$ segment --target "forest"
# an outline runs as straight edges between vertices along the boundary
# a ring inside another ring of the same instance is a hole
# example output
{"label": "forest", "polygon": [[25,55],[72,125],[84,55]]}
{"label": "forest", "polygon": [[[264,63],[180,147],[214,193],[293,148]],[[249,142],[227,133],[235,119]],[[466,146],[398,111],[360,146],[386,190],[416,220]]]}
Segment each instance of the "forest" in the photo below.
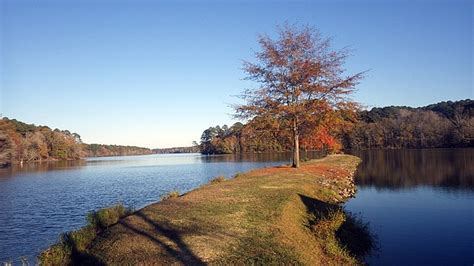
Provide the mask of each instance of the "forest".
{"label": "forest", "polygon": [[114,145],[94,144],[83,144],[83,149],[86,153],[86,157],[91,157],[114,156],[137,155],[152,154],[154,152],[148,148],[133,146]]}
{"label": "forest", "polygon": [[152,154],[151,150],[147,148],[129,146],[90,144],[83,143],[79,134],[71,132],[67,130],[52,129],[46,126],[37,126],[33,124],[28,124],[14,119],[2,118],[0,121],[0,167],[4,167],[14,162],[27,162],[57,160],[75,160],[85,157],[127,155]]}
{"label": "forest", "polygon": [[[347,149],[382,149],[415,148],[466,147],[474,147],[474,101],[467,99],[459,101],[448,101],[417,108],[401,106],[392,106],[358,111],[355,120],[347,120],[343,127],[336,129],[320,128],[317,133],[310,136],[311,142],[307,141],[308,136],[302,136],[301,143],[301,150],[322,149],[330,150]],[[206,154],[216,154],[250,152],[271,152],[290,151],[292,146],[291,139],[291,133],[277,121],[260,117],[256,117],[245,124],[237,123],[229,127],[227,125],[211,127],[207,129],[202,133],[200,145],[201,153]]]}
{"label": "forest", "polygon": [[362,111],[359,115],[359,121],[351,128],[341,133],[341,140],[345,149],[376,149],[417,148],[465,147],[474,147],[474,101],[467,99],[453,102],[448,101],[417,108],[405,107],[397,107],[393,106],[381,108],[374,108],[369,111]]}

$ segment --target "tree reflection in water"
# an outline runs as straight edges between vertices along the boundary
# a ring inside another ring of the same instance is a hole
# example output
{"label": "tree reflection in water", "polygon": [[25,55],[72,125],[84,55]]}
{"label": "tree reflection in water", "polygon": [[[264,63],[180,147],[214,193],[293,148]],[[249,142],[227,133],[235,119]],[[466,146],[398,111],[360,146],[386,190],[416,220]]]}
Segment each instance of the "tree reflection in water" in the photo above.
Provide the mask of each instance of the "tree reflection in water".
{"label": "tree reflection in water", "polygon": [[397,189],[414,187],[419,186],[431,186],[448,190],[453,189],[474,190],[474,148],[460,148],[458,149],[421,149],[387,150],[351,151],[350,153],[360,157],[363,160],[356,174],[356,182],[359,187],[372,186],[378,189]]}

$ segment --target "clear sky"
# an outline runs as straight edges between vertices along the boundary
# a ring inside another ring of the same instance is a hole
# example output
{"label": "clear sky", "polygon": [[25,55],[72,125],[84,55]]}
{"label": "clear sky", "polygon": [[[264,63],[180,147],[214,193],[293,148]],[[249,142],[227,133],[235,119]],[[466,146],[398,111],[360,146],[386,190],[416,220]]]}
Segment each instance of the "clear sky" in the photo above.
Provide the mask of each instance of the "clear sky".
{"label": "clear sky", "polygon": [[85,142],[92,143],[135,145],[153,148],[191,145],[192,140],[199,140],[201,132],[210,125],[233,124],[231,103],[236,103],[239,99],[232,97],[253,84],[242,80],[241,60],[252,60],[254,51],[258,49],[256,38],[259,33],[274,34],[276,25],[286,22],[314,25],[326,36],[332,37],[335,49],[350,46],[354,55],[347,62],[348,73],[371,69],[359,87],[354,99],[369,107],[391,105],[420,106],[441,101],[473,98],[473,15],[474,7],[471,1],[325,1],[246,1],[214,2],[104,1],[43,1],[1,0],[0,111],[4,116],[79,133]]}

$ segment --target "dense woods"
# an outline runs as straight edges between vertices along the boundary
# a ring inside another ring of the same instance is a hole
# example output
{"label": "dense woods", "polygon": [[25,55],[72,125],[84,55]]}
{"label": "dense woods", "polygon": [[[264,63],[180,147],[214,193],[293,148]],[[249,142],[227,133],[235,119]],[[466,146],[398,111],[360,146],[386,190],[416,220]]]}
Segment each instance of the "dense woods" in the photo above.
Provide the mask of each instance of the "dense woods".
{"label": "dense woods", "polygon": [[[357,114],[358,120],[346,120],[344,128],[338,130],[323,128],[315,129],[313,135],[305,135],[301,140],[301,150],[322,149],[329,150],[337,148],[350,149],[382,149],[407,148],[470,147],[474,147],[474,101],[468,99],[454,102],[448,101],[417,108],[392,106],[361,111]],[[291,151],[292,147],[291,132],[280,126],[277,121],[256,117],[245,124],[237,123],[229,127],[225,125],[208,128],[202,133],[200,147],[203,154],[214,154],[248,152],[260,152]],[[308,139],[312,140],[312,145],[305,145]]]}
{"label": "dense woods", "polygon": [[381,108],[374,108],[369,111],[363,111],[359,113],[359,122],[352,127],[345,130],[340,137],[341,141],[345,149],[370,149],[393,148],[429,148],[452,147],[474,147],[474,101],[467,99],[454,102],[448,101],[417,108],[405,107],[397,107],[393,106]]}
{"label": "dense woods", "polygon": [[6,166],[14,162],[27,162],[49,160],[72,160],[90,156],[136,155],[137,154],[150,154],[152,150],[145,148],[113,145],[83,144],[80,135],[66,130],[52,129],[46,126],[38,126],[21,122],[14,119],[2,118],[0,121],[0,166]]}
{"label": "dense woods", "polygon": [[0,120],[0,143],[1,148],[0,152],[1,156],[0,160],[2,165],[7,165],[14,161],[23,162],[47,160],[57,160],[78,159],[85,156],[84,152],[82,148],[82,144],[79,134],[72,133],[67,130],[61,130],[57,129],[53,130],[45,126],[36,126],[32,124],[28,124],[12,119],[4,118]]}
{"label": "dense woods", "polygon": [[83,144],[83,148],[85,153],[86,153],[86,157],[114,156],[135,155],[141,155],[152,154],[152,151],[148,148],[134,146],[112,145],[96,144]]}

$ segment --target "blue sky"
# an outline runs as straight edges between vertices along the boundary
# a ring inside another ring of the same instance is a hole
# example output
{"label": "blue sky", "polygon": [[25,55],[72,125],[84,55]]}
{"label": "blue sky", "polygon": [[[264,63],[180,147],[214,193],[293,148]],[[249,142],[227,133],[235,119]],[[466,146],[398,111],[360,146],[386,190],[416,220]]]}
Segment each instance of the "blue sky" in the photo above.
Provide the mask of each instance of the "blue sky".
{"label": "blue sky", "polygon": [[4,116],[28,122],[78,132],[86,143],[120,144],[144,146],[153,148],[190,145],[193,140],[199,140],[202,131],[212,125],[237,122],[230,117],[233,111],[228,105],[239,101],[234,96],[253,84],[243,80],[242,60],[253,60],[253,51],[258,50],[256,38],[259,33],[274,35],[276,26],[285,22],[311,25],[319,28],[323,35],[333,38],[333,48],[350,46],[354,53],[346,65],[349,73],[371,69],[360,85],[354,99],[369,107],[391,105],[420,106],[441,101],[473,98],[473,4],[468,1],[257,1],[206,2],[114,1],[15,1],[1,0],[0,111]]}

